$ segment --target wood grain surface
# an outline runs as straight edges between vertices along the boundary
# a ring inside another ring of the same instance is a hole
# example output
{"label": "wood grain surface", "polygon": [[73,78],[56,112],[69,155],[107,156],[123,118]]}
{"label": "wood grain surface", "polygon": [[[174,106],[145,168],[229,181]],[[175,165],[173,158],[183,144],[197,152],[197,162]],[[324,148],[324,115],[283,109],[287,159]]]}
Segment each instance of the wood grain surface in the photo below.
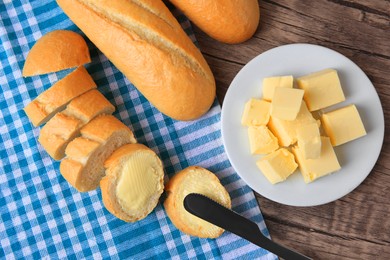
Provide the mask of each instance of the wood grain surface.
{"label": "wood grain surface", "polygon": [[390,138],[388,134],[390,126],[390,0],[384,0],[263,0],[259,0],[261,14],[260,25],[254,37],[245,43],[234,45],[223,44],[212,39],[195,27],[195,32],[201,48],[216,78],[218,98],[223,106],[223,99],[231,81],[241,68],[254,57],[271,48],[290,43],[309,43],[318,44],[336,50],[354,61],[368,76],[373,83],[379,95],[383,107],[385,119],[385,137],[380,157],[376,165],[366,180],[350,194],[334,202],[314,207],[292,207],[276,203],[256,194],[267,225],[274,240],[299,251],[315,259],[390,259]]}

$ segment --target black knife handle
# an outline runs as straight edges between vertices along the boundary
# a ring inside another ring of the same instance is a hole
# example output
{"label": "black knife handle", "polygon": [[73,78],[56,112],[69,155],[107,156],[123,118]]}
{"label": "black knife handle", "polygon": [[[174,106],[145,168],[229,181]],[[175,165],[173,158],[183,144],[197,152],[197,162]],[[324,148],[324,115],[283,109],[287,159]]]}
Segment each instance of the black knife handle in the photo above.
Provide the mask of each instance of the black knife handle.
{"label": "black knife handle", "polygon": [[235,234],[273,253],[286,260],[305,260],[312,259],[280,245],[269,239],[263,235],[257,225],[257,224],[212,200],[204,195],[191,193],[184,198],[184,206],[187,211],[196,216]]}

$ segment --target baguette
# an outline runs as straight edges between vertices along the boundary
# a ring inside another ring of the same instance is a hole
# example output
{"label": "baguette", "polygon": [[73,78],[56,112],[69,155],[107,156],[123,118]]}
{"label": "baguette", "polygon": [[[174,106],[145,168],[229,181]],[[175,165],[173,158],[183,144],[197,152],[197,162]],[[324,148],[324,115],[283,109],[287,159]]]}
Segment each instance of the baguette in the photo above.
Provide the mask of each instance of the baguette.
{"label": "baguette", "polygon": [[27,105],[24,109],[27,115],[35,127],[45,123],[58,112],[64,109],[71,100],[84,93],[92,89],[96,88],[96,84],[83,66],[81,66],[65,77],[57,82],[51,87],[42,93],[34,100]]}
{"label": "baguette", "polygon": [[81,137],[76,138],[67,145],[65,152],[67,157],[61,161],[60,168],[60,172],[67,181],[80,192],[84,192],[96,189],[99,185],[100,180],[104,176],[105,172],[103,163],[116,149],[125,144],[132,143],[136,143],[133,133],[130,129],[112,115],[103,115],[97,117],[80,129]]}
{"label": "baguette", "polygon": [[228,208],[231,208],[231,202],[229,194],[221,184],[218,178],[211,172],[203,168],[196,166],[191,166],[174,175],[172,179],[170,179],[166,186],[167,197],[164,203],[164,206],[169,217],[172,222],[178,229],[187,234],[203,238],[215,238],[220,236],[224,231],[224,230],[187,212],[184,207],[184,198],[191,193],[196,193],[204,195],[210,198]]}
{"label": "baguette", "polygon": [[108,58],[137,88],[153,105],[163,113],[177,120],[193,120],[206,113],[214,101],[216,92],[215,81],[211,71],[199,50],[195,46],[161,0],[149,0],[145,1],[135,0],[101,0],[97,1],[87,0],[57,0],[58,4],[71,19],[87,36]]}
{"label": "baguette", "polygon": [[257,0],[175,0],[169,0],[179,9],[195,24],[203,31],[211,37],[219,41],[226,43],[234,44],[243,42],[252,37],[258,27],[260,16],[259,6]]}
{"label": "baguette", "polygon": [[72,100],[63,112],[58,113],[43,126],[40,132],[39,141],[51,157],[56,160],[62,159],[65,155],[65,149],[69,142],[78,136],[79,136],[81,127],[97,116],[103,114],[112,114],[115,109],[113,105],[97,90],[93,89]]}
{"label": "baguette", "polygon": [[103,202],[108,211],[117,217],[127,222],[134,222],[144,218],[156,207],[159,198],[163,191],[164,187],[163,179],[164,173],[162,163],[156,154],[152,150],[141,144],[128,144],[121,147],[117,150],[105,161],[106,175],[100,182]]}
{"label": "baguette", "polygon": [[34,45],[28,54],[24,65],[22,75],[25,77],[39,75],[49,73],[80,66],[91,61],[87,44],[86,43],[82,36],[74,32],[65,30],[57,30],[48,33],[39,39]]}

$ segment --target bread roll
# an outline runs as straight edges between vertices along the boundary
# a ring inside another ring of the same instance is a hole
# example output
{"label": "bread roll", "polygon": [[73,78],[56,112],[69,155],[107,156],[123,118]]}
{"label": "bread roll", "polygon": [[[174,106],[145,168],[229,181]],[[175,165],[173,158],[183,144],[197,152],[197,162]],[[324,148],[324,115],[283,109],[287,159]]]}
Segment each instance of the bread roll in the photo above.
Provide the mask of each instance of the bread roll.
{"label": "bread roll", "polygon": [[165,208],[170,219],[179,230],[190,235],[205,238],[215,238],[220,236],[224,231],[224,230],[187,212],[184,207],[184,198],[191,193],[196,193],[204,195],[210,198],[228,208],[231,208],[231,202],[229,194],[221,184],[218,178],[211,172],[203,168],[196,166],[190,166],[173,176],[166,185],[167,198],[164,203]]}
{"label": "bread roll", "polygon": [[195,24],[203,31],[211,37],[222,42],[231,44],[240,43],[245,41],[252,37],[258,27],[260,16],[259,5],[257,0],[169,0],[179,9]]}
{"label": "bread roll", "polygon": [[96,87],[95,83],[85,68],[81,66],[56,83],[48,89],[42,93],[34,100],[27,105],[24,109],[27,115],[35,127],[45,123],[58,112],[64,109],[67,104],[73,99],[82,94]]}
{"label": "bread roll", "polygon": [[163,191],[164,185],[163,181],[164,173],[161,161],[158,157],[152,150],[141,144],[128,144],[121,147],[117,150],[105,161],[106,175],[100,182],[101,191],[104,204],[108,211],[117,217],[128,222],[134,222],[144,218],[156,207],[159,198]]}
{"label": "bread roll", "polygon": [[57,0],[58,4],[70,18],[108,58],[137,88],[153,105],[163,113],[177,120],[193,120],[206,113],[214,101],[216,90],[213,75],[202,55],[161,0],[131,0]]}
{"label": "bread roll", "polygon": [[54,72],[74,67],[78,67],[91,61],[87,44],[86,43],[82,36],[74,32],[65,30],[57,30],[48,33],[39,39],[34,45],[28,54],[22,71],[23,77],[32,76]]}
{"label": "bread roll", "polygon": [[132,143],[136,143],[133,133],[130,129],[112,115],[103,115],[97,117],[87,124],[81,130],[81,137],[76,138],[67,145],[65,152],[67,157],[61,161],[60,168],[60,172],[67,181],[80,192],[86,192],[97,188],[101,179],[105,174],[103,163],[116,149],[125,144]]}
{"label": "bread roll", "polygon": [[62,159],[65,155],[65,149],[69,142],[80,135],[80,128],[91,120],[96,116],[104,114],[108,115],[113,113],[115,109],[113,105],[97,90],[93,89],[72,100],[67,106],[65,110],[57,114],[46,123],[42,128],[40,132],[39,141],[51,157],[56,160]]}

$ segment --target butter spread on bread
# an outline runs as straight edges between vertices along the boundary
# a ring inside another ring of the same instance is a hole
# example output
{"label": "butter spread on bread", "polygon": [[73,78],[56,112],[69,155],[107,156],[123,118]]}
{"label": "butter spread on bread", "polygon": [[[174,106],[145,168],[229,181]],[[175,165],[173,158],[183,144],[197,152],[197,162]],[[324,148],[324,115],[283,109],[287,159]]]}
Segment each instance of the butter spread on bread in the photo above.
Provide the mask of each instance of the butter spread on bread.
{"label": "butter spread on bread", "polygon": [[60,171],[64,178],[74,187],[79,191],[84,192],[92,190],[97,188],[101,179],[105,174],[103,163],[116,149],[125,144],[132,143],[136,143],[133,133],[127,126],[111,115],[103,115],[97,117],[80,129],[81,137],[78,137],[69,143],[65,150],[66,158],[61,161],[60,167]]}
{"label": "butter spread on bread", "polygon": [[137,88],[155,107],[163,113],[177,120],[193,120],[206,113],[214,101],[216,91],[214,78],[207,63],[202,55],[161,0],[150,1],[106,0],[57,0],[58,4],[70,18],[86,35],[107,57]]}
{"label": "butter spread on bread", "polygon": [[36,42],[28,54],[23,69],[23,76],[25,77],[44,74],[80,66],[91,61],[87,44],[86,43],[82,36],[74,32],[65,30],[56,30],[46,34]]}
{"label": "butter spread on bread", "polygon": [[81,66],[56,83],[48,89],[42,93],[34,100],[27,105],[24,109],[27,115],[35,127],[45,123],[58,112],[64,109],[71,100],[88,91],[96,87],[95,83],[85,68]]}
{"label": "butter spread on bread", "polygon": [[52,158],[59,160],[65,156],[65,149],[68,143],[76,137],[80,135],[80,128],[98,115],[105,114],[113,114],[115,108],[98,90],[94,89],[85,93],[74,99],[69,103],[64,111],[58,113],[43,126],[40,132],[39,141]]}
{"label": "butter spread on bread", "polygon": [[186,196],[191,193],[196,193],[204,195],[210,198],[228,208],[231,208],[231,202],[229,194],[222,185],[217,177],[211,172],[201,167],[195,166],[191,166],[175,174],[166,185],[167,197],[164,203],[164,206],[169,217],[172,222],[178,229],[187,234],[204,238],[215,238],[220,236],[224,231],[224,230],[216,226],[193,215],[185,210],[183,202]]}
{"label": "butter spread on bread", "polygon": [[163,191],[164,187],[163,179],[164,173],[162,163],[158,156],[149,148],[141,144],[127,144],[116,150],[105,162],[106,176],[100,182],[102,193],[103,202],[108,211],[117,217],[128,222],[133,222],[144,218],[156,207],[159,198]]}

